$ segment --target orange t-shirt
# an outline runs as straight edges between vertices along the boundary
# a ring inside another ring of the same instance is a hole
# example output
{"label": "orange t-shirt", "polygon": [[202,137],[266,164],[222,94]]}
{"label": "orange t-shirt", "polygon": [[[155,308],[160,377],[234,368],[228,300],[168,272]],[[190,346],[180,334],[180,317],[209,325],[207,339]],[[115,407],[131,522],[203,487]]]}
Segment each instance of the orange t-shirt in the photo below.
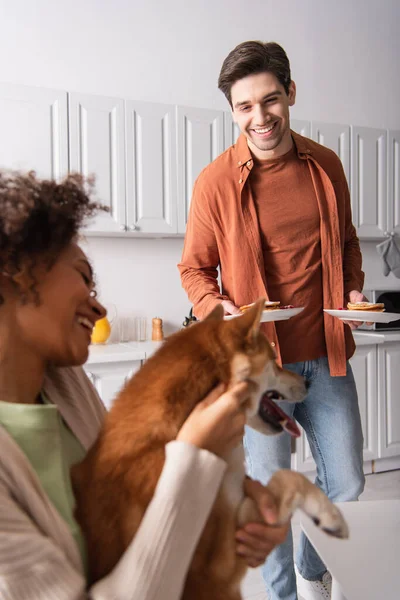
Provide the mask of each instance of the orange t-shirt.
{"label": "orange t-shirt", "polygon": [[299,159],[294,144],[292,149],[284,155],[275,159],[265,160],[255,160],[250,177],[251,189],[257,212],[264,259],[268,296],[270,300],[279,300],[282,305],[292,304],[297,307],[304,307],[303,312],[287,321],[279,321],[275,323],[283,363],[289,363],[316,359],[327,354],[325,339],[323,317],[323,295],[320,227],[320,215],[316,196],[307,162]]}

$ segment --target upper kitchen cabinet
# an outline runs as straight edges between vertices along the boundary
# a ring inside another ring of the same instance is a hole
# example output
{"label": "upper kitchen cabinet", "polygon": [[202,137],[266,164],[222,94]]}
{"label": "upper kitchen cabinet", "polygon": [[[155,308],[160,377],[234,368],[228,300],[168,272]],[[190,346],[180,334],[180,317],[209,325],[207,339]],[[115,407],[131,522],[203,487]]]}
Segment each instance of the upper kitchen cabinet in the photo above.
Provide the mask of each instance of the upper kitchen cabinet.
{"label": "upper kitchen cabinet", "polygon": [[194,183],[201,170],[216,158],[224,150],[224,116],[223,111],[219,111],[187,107],[177,107],[177,120],[178,134],[177,138],[178,164],[178,230],[180,234],[185,232],[191,197]]}
{"label": "upper kitchen cabinet", "polygon": [[158,233],[177,234],[177,176],[176,153],[176,114],[175,107],[169,105],[126,101],[125,111],[126,115],[127,189],[127,231],[136,231],[146,233]]}
{"label": "upper kitchen cabinet", "polygon": [[350,185],[350,126],[337,124],[318,122],[311,122],[311,138],[318,143],[331,149],[338,155],[343,165],[344,171],[348,182]]}
{"label": "upper kitchen cabinet", "polygon": [[125,176],[125,134],[124,101],[120,99],[83,94],[71,93],[69,97],[70,160],[70,170],[79,172],[85,176],[96,175],[96,198],[109,208],[109,212],[100,212],[88,227],[88,231],[103,233],[122,231],[126,229]]}
{"label": "upper kitchen cabinet", "polygon": [[60,179],[68,173],[67,94],[62,91],[0,83],[0,167],[26,171],[35,170],[39,177]]}
{"label": "upper kitchen cabinet", "polygon": [[388,200],[387,229],[389,233],[394,232],[400,235],[400,131],[389,131],[388,140]]}
{"label": "upper kitchen cabinet", "polygon": [[386,130],[362,127],[352,127],[351,136],[352,155],[351,160],[351,192],[353,221],[359,236],[366,238],[380,238],[384,236],[387,230],[387,134]]}
{"label": "upper kitchen cabinet", "polygon": [[290,122],[290,128],[295,132],[305,137],[310,138],[311,132],[311,125],[310,121],[303,120],[291,119]]}
{"label": "upper kitchen cabinet", "polygon": [[228,148],[235,143],[238,138],[240,134],[240,130],[238,126],[234,121],[232,117],[232,113],[225,111],[224,114],[224,149]]}

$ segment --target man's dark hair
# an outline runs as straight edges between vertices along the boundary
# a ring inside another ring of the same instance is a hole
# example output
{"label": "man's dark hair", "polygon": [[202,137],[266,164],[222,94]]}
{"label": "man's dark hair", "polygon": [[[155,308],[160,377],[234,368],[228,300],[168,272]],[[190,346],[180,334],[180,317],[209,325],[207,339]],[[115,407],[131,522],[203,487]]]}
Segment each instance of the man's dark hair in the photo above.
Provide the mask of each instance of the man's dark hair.
{"label": "man's dark hair", "polygon": [[278,80],[284,88],[288,95],[291,81],[290,64],[285,51],[280,45],[274,42],[247,41],[240,44],[230,52],[223,62],[218,81],[218,87],[224,94],[232,108],[231,93],[231,88],[235,82],[247,76],[265,72],[269,72],[276,76]]}

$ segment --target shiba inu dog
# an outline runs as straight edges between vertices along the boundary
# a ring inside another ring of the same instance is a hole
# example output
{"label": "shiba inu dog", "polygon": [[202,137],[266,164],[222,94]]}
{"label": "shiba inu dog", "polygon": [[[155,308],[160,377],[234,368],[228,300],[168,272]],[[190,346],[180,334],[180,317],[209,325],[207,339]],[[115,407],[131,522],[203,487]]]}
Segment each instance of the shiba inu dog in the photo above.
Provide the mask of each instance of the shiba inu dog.
{"label": "shiba inu dog", "polygon": [[[283,399],[300,403],[307,393],[304,378],[278,367],[272,348],[259,328],[260,318],[265,302],[262,298],[238,318],[224,321],[222,306],[218,306],[205,320],[171,336],[122,389],[108,414],[98,439],[83,461],[72,469],[72,479],[77,502],[76,516],[83,530],[87,542],[91,583],[107,575],[114,567],[138,530],[143,515],[151,499],[164,464],[164,446],[174,439],[192,409],[220,382],[230,385],[245,379],[255,383],[253,396],[249,398],[246,407],[247,424],[265,435],[280,434],[283,430],[298,437],[299,430],[295,422],[284,413],[273,400]],[[240,582],[247,568],[244,559],[236,555],[235,532],[238,526],[261,519],[252,499],[244,497],[243,482],[245,477],[243,449],[241,445],[225,457],[228,468],[193,558],[182,596],[182,600],[241,600]],[[286,522],[298,506],[308,513],[321,528],[338,537],[347,537],[347,528],[338,510],[321,491],[300,474],[290,471],[278,471],[267,484],[279,505],[279,523]]]}

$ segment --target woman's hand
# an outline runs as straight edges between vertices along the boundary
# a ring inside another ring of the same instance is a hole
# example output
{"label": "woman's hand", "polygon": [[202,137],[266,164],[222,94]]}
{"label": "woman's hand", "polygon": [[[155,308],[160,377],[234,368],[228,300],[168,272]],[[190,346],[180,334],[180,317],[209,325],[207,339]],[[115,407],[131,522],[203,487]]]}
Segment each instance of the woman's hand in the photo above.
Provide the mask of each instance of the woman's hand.
{"label": "woman's hand", "polygon": [[250,395],[256,391],[256,384],[245,381],[236,384],[226,392],[222,384],[211,391],[209,395],[195,407],[179,431],[176,440],[185,441],[201,448],[208,450],[221,457],[240,444],[242,440],[246,418],[245,409],[246,402]]}
{"label": "woman's hand", "polygon": [[268,555],[274,548],[285,540],[289,530],[289,524],[276,526],[277,516],[275,501],[267,488],[260,483],[247,478],[244,485],[245,494],[254,500],[262,517],[264,518],[266,524],[260,523],[249,523],[237,531],[236,535],[237,547],[237,554],[245,558],[249,567],[257,567],[264,563]]}

